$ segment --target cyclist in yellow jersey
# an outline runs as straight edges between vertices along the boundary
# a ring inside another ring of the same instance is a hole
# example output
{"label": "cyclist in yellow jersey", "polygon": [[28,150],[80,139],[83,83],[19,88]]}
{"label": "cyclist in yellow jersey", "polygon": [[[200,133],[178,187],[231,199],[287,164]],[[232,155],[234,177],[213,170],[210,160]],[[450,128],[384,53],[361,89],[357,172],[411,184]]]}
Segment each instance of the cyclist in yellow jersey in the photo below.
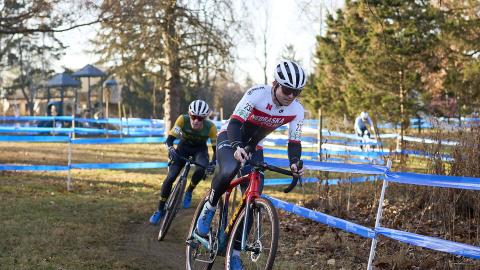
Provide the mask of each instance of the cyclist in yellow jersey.
{"label": "cyclist in yellow jersey", "polygon": [[[206,118],[210,112],[208,104],[202,100],[196,100],[189,104],[188,114],[182,115],[177,118],[173,128],[169,131],[166,143],[168,150],[169,159],[171,160],[167,176],[162,185],[161,193],[157,209],[150,218],[150,224],[157,224],[164,214],[165,203],[169,196],[174,182],[185,164],[184,160],[179,158],[179,156],[186,158],[193,157],[197,163],[207,167],[208,173],[213,173],[216,163],[216,143],[217,129],[214,123]],[[198,166],[192,176],[191,180],[184,197],[183,207],[189,209],[193,190],[205,174],[205,169]],[[209,157],[207,143],[208,138],[212,142],[213,158],[208,162]],[[179,139],[180,141],[176,149],[173,145],[174,139]]]}

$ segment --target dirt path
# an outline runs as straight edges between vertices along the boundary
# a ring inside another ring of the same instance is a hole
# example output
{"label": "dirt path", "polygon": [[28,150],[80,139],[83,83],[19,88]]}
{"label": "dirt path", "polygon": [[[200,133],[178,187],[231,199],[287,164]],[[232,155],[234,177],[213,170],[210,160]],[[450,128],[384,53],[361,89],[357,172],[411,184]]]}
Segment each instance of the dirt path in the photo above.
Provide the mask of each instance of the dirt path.
{"label": "dirt path", "polygon": [[[195,209],[189,209],[180,211],[175,218],[165,238],[162,242],[157,241],[158,231],[159,227],[150,225],[146,222],[133,224],[130,226],[128,235],[119,255],[122,260],[126,260],[125,269],[185,269],[185,240],[189,225]],[[223,257],[219,257],[214,269],[223,269]]]}

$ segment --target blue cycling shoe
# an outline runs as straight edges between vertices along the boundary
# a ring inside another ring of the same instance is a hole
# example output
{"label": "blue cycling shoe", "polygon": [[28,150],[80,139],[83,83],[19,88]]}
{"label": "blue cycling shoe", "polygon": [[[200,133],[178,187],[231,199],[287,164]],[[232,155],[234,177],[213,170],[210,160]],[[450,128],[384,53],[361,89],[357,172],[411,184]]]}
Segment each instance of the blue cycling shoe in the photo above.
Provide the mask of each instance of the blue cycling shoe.
{"label": "blue cycling shoe", "polygon": [[183,208],[186,209],[190,208],[191,201],[192,197],[192,192],[187,192],[189,191],[185,192],[183,204]]}
{"label": "blue cycling shoe", "polygon": [[200,215],[198,219],[196,227],[196,231],[200,236],[205,237],[209,234],[210,226],[216,210],[216,207],[211,206],[209,202],[207,201],[204,206]]}
{"label": "blue cycling shoe", "polygon": [[159,210],[161,211],[155,211],[150,218],[149,221],[152,225],[157,225],[160,220],[163,216],[164,214],[164,210]]}
{"label": "blue cycling shoe", "polygon": [[232,255],[230,259],[230,270],[244,270],[241,260],[240,256],[238,255]]}

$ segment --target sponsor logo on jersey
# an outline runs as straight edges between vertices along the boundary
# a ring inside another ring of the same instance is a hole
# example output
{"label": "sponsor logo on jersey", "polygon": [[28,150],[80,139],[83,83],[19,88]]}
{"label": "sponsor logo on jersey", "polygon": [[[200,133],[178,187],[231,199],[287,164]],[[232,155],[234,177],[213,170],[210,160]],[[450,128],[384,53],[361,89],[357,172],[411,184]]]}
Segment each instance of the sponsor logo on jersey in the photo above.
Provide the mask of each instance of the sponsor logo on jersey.
{"label": "sponsor logo on jersey", "polygon": [[173,133],[177,135],[179,135],[183,132],[181,132],[181,128],[177,126],[175,126],[173,130]]}
{"label": "sponsor logo on jersey", "polygon": [[247,95],[251,95],[254,91],[261,89],[264,89],[264,87],[260,86],[261,87],[257,87],[250,89],[247,93]]}
{"label": "sponsor logo on jersey", "polygon": [[272,104],[268,103],[267,104],[266,109],[268,110],[272,110],[272,106],[273,108]]}
{"label": "sponsor logo on jersey", "polygon": [[234,111],[233,115],[236,115],[242,118],[242,119],[246,119],[249,115],[253,108],[253,105],[251,103],[247,102],[244,106]]}

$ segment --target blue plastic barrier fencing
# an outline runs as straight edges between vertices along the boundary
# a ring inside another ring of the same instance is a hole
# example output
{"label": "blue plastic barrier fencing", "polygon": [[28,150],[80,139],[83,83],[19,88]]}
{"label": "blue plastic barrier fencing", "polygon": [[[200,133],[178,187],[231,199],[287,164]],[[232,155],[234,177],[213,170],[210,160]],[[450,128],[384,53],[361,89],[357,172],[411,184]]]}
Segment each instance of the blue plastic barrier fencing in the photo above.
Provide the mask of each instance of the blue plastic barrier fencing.
{"label": "blue plastic barrier fencing", "polygon": [[439,187],[453,188],[473,190],[480,190],[480,178],[467,177],[459,176],[450,176],[434,175],[413,173],[403,172],[388,172],[385,176],[386,181],[408,184],[428,186]]}
{"label": "blue plastic barrier fencing", "polygon": [[103,129],[78,127],[72,128],[58,128],[36,127],[19,127],[11,126],[5,127],[5,126],[0,128],[0,133],[15,133],[38,134],[44,133],[59,134],[72,134],[72,133],[84,135],[97,134],[114,135],[143,136],[149,136],[153,135],[162,136],[165,134],[163,129],[137,128],[123,128],[120,132],[120,130]]}
{"label": "blue plastic barrier fencing", "polygon": [[70,138],[67,136],[0,136],[0,141],[5,142],[68,142]]}
{"label": "blue plastic barrier fencing", "polygon": [[[313,170],[317,170],[333,172],[353,173],[362,174],[367,174],[378,175],[385,174],[387,170],[387,167],[378,165],[362,164],[350,164],[340,163],[322,162],[316,161],[304,160],[304,165],[306,169]],[[289,167],[289,163],[288,159],[273,158],[269,157],[265,157],[265,162],[278,166]]]}
{"label": "blue plastic barrier fencing", "polygon": [[[164,143],[167,139],[164,137],[134,137],[132,138],[83,138],[71,139],[71,144],[126,144],[149,143]],[[0,136],[0,141],[7,142],[69,142],[70,138],[67,136],[27,136]]]}
{"label": "blue plastic barrier fencing", "polygon": [[405,136],[403,137],[404,141],[408,141],[415,142],[431,144],[439,144],[453,146],[460,144],[456,141],[440,140],[435,140],[427,138],[420,138],[408,136]]}
{"label": "blue plastic barrier fencing", "polygon": [[71,168],[74,169],[151,169],[164,168],[168,167],[168,163],[166,162],[134,162],[130,163],[93,163],[71,164]]}
{"label": "blue plastic barrier fencing", "polygon": [[388,151],[373,151],[367,152],[359,151],[343,150],[339,150],[329,149],[324,146],[322,148],[322,154],[334,155],[345,156],[360,156],[374,158],[380,158],[386,155],[392,154]]}
{"label": "blue plastic barrier fencing", "polygon": [[169,163],[163,162],[134,162],[132,163],[89,163],[71,164],[71,166],[49,165],[18,165],[0,164],[0,171],[63,171],[67,171],[70,169],[148,169],[167,168]]}
{"label": "blue plastic barrier fencing", "polygon": [[[425,158],[438,158],[438,156],[436,155],[432,155],[425,151],[415,150],[402,150],[401,154],[412,156],[420,157]],[[441,160],[446,161],[452,161],[453,159],[450,155],[446,154],[440,154],[440,156]]]}
{"label": "blue plastic barrier fencing", "polygon": [[39,121],[67,121],[65,122],[74,121],[84,123],[106,124],[128,126],[140,126],[163,127],[164,125],[164,120],[158,119],[127,118],[121,118],[123,119],[115,118],[102,118],[98,119],[90,118],[78,118],[71,116],[21,116],[17,117],[13,116],[0,116],[0,121],[10,121],[25,122],[30,121],[34,122]]}
{"label": "blue plastic barrier fencing", "polygon": [[135,138],[86,138],[72,139],[72,144],[126,144],[147,143],[163,143],[166,141],[166,137],[137,137]]}
{"label": "blue plastic barrier fencing", "polygon": [[[374,181],[377,179],[381,179],[384,177],[378,176],[374,177],[370,176],[366,177],[349,178],[337,179],[326,179],[322,180],[322,184],[334,185],[338,185],[339,182],[346,182],[357,183],[370,181]],[[292,182],[292,178],[270,178],[268,179],[264,179],[264,186],[284,185],[288,185]],[[314,183],[319,182],[319,179],[314,177],[310,177],[308,178],[302,178],[302,183]]]}
{"label": "blue plastic barrier fencing", "polygon": [[20,122],[33,121],[60,121],[58,120],[67,121],[72,121],[74,117],[70,116],[17,116],[19,117],[13,116],[0,116],[0,121],[16,121]]}
{"label": "blue plastic barrier fencing", "polygon": [[271,201],[275,207],[283,210],[327,225],[333,227],[340,229],[368,238],[375,238],[375,232],[370,228],[347,221],[342,219],[319,212],[318,212],[299,206],[262,194],[262,198],[263,197]]}
{"label": "blue plastic barrier fencing", "polygon": [[[322,142],[323,143],[337,144],[354,146],[373,145],[378,146],[383,145],[379,142],[369,142],[355,141],[351,141],[336,139],[330,139],[326,138],[328,139],[323,139]],[[303,142],[303,138],[302,136],[302,140]],[[316,143],[316,140],[315,141]]]}
{"label": "blue plastic barrier fencing", "polygon": [[396,240],[402,242],[430,249],[439,251],[458,255],[475,259],[480,259],[480,247],[440,239],[397,230],[389,229],[390,228],[377,227],[375,230],[377,233]]}
{"label": "blue plastic barrier fencing", "polygon": [[51,165],[18,165],[0,164],[0,171],[65,171],[69,170],[69,166]]}
{"label": "blue plastic barrier fencing", "polygon": [[10,126],[8,127],[0,127],[0,133],[50,133],[65,134],[72,133],[74,129],[70,128],[52,128],[32,127],[14,127]]}
{"label": "blue plastic barrier fencing", "polygon": [[[288,185],[292,182],[292,178],[272,178],[268,179],[264,179],[264,184],[265,186],[284,185]],[[302,182],[305,183],[314,183],[319,181],[318,178],[310,177],[312,178],[302,178]]]}
{"label": "blue plastic barrier fencing", "polygon": [[[385,156],[391,154],[390,152],[386,151],[367,152],[357,151],[336,150],[328,149],[322,146],[322,154],[325,155],[347,156],[349,157],[354,156],[368,158],[376,159],[380,159]],[[264,153],[267,155],[287,155],[288,151],[285,149],[277,149],[268,147],[264,147]],[[305,149],[302,153],[302,158],[307,157],[313,159],[318,159],[320,154],[316,151],[305,151]],[[359,162],[365,162],[363,160]]]}

